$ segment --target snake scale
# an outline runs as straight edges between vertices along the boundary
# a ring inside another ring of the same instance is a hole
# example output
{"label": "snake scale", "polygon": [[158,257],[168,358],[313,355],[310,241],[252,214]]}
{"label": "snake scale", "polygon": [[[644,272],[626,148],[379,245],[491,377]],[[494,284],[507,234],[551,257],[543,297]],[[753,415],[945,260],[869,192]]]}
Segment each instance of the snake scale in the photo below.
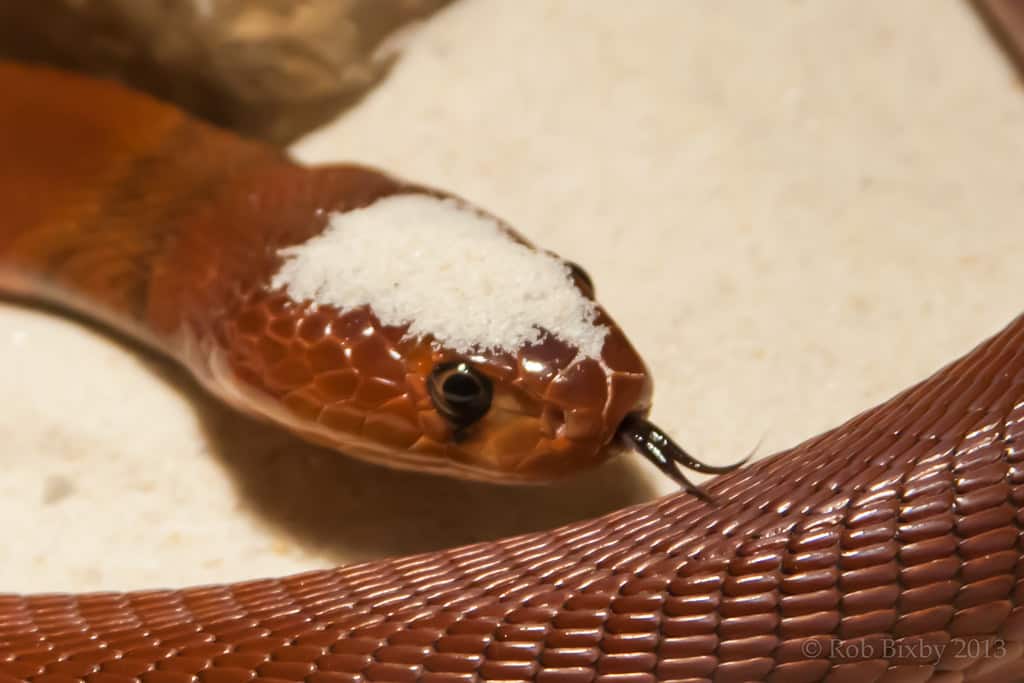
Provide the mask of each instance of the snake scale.
{"label": "snake scale", "polygon": [[[124,593],[0,596],[0,683],[187,683],[421,681],[437,683],[491,680],[556,683],[739,682],[1011,681],[1021,677],[1024,657],[1024,317],[923,382],[825,434],[688,491],[551,531],[432,553],[230,585]],[[55,302],[137,336],[184,363],[214,394],[310,438],[375,461],[410,451],[415,458],[388,463],[479,478],[547,479],[595,465],[623,446],[621,424],[638,425],[650,402],[650,379],[635,351],[600,306],[585,304],[586,320],[604,332],[599,355],[584,357],[556,334],[532,340],[517,351],[459,357],[450,348],[382,323],[366,307],[350,311],[311,306],[265,290],[281,251],[325,231],[326,211],[351,212],[400,194],[454,201],[448,196],[359,167],[302,168],[274,150],[208,127],[165,105],[110,84],[33,67],[4,64],[0,74],[0,289],[12,295]],[[592,286],[578,269],[568,268],[568,283],[592,301]],[[530,246],[502,226],[508,240]]]}

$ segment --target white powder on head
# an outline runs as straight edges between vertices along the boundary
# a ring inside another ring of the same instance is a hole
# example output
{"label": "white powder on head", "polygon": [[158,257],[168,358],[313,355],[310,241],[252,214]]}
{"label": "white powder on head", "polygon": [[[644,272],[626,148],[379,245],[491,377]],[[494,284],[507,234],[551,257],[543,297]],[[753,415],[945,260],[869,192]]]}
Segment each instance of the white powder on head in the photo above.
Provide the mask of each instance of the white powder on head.
{"label": "white powder on head", "polygon": [[386,197],[362,209],[333,214],[323,232],[305,243],[281,250],[283,264],[272,280],[273,288],[284,288],[293,299],[346,309],[368,305],[384,325],[409,325],[408,336],[433,336],[437,342],[462,354],[486,350],[516,352],[524,345],[539,340],[542,330],[577,348],[580,356],[599,358],[608,328],[595,323],[596,306],[575,287],[568,266],[557,258],[518,243],[493,220],[460,203],[423,194],[409,194]]}

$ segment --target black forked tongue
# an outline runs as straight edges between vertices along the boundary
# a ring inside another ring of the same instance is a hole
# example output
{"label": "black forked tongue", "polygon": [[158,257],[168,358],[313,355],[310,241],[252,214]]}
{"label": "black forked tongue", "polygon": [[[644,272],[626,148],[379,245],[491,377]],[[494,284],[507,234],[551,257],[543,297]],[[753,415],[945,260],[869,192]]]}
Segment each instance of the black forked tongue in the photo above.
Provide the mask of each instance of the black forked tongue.
{"label": "black forked tongue", "polygon": [[619,428],[619,435],[628,445],[649,460],[684,490],[710,503],[712,498],[687,479],[680,466],[702,473],[711,474],[721,474],[733,471],[745,464],[750,457],[749,455],[739,462],[724,466],[712,466],[698,460],[689,454],[656,426],[645,419],[636,415],[626,415]]}

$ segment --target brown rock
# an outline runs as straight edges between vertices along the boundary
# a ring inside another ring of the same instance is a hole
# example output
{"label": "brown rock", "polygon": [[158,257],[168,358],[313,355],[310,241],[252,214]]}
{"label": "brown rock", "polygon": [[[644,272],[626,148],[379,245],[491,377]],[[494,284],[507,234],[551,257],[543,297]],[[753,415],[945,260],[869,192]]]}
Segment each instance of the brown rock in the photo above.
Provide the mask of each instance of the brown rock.
{"label": "brown rock", "polygon": [[283,144],[324,121],[355,100],[384,73],[394,53],[385,49],[387,36],[443,6],[448,0],[176,0],[35,0],[31,2],[0,2],[0,55],[23,60],[38,61],[112,77],[180,105],[212,121],[251,135]]}

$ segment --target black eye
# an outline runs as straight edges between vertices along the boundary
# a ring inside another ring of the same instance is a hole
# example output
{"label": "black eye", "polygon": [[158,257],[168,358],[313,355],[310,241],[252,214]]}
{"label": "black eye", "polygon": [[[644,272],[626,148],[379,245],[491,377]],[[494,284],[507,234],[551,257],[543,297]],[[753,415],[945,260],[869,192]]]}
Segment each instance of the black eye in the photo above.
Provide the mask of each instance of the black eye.
{"label": "black eye", "polygon": [[466,427],[480,419],[490,408],[493,391],[491,381],[485,376],[466,362],[457,361],[441,363],[434,367],[428,381],[428,390],[436,409],[458,428]]}
{"label": "black eye", "polygon": [[588,273],[581,267],[577,264],[573,262],[567,262],[571,274],[573,278],[578,284],[587,296],[593,298],[595,295],[595,288],[592,280]]}

